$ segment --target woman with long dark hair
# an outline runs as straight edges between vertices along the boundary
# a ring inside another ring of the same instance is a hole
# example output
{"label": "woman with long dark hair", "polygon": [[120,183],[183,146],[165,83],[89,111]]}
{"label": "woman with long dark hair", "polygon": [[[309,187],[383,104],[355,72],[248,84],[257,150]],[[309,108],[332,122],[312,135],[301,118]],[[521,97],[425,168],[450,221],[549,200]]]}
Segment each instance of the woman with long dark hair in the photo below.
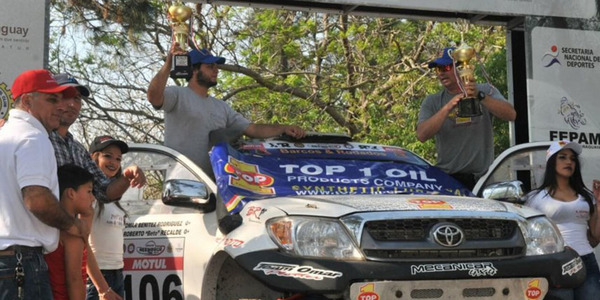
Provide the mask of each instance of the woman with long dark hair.
{"label": "woman with long dark hair", "polygon": [[567,246],[573,249],[581,256],[587,275],[585,282],[579,287],[570,291],[562,290],[561,295],[566,292],[566,299],[582,300],[587,299],[598,299],[600,295],[600,271],[593,250],[593,245],[597,245],[600,236],[599,209],[596,204],[600,196],[600,181],[594,179],[593,186],[593,192],[588,189],[583,182],[579,157],[583,149],[577,142],[563,141],[554,141],[547,150],[544,180],[540,187],[527,195],[526,205],[542,212],[556,224],[562,235]]}
{"label": "woman with long dark hair", "polygon": [[[109,285],[110,289],[122,297],[124,296],[123,257],[123,233],[125,226],[126,212],[118,201],[107,203],[96,201],[96,205],[94,209],[93,224],[89,240],[90,245],[102,274]],[[125,142],[115,139],[109,136],[100,136],[95,138],[90,147],[89,151],[93,160],[97,163],[101,171],[109,178],[117,178],[122,176],[122,169],[121,164],[122,154],[128,152],[129,148]],[[105,295],[103,293],[99,293],[95,286],[88,281],[87,292],[87,300],[103,299]],[[130,171],[130,167],[125,171]]]}

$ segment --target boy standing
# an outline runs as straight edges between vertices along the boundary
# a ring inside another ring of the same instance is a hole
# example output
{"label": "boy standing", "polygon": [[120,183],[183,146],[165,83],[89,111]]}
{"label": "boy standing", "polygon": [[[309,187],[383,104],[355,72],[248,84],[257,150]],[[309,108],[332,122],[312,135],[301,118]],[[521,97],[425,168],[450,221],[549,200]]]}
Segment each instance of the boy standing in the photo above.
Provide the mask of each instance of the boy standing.
{"label": "boy standing", "polygon": [[[83,238],[71,235],[64,231],[60,231],[60,235],[58,248],[54,251],[44,256],[49,268],[50,281],[54,300],[83,300],[86,296],[86,273],[85,269],[86,261],[85,243]],[[92,205],[94,200],[93,189],[93,176],[86,170],[73,164],[68,164],[58,168],[58,175],[60,198],[60,206],[72,216],[76,218],[79,216],[85,217],[93,214],[93,210]]]}

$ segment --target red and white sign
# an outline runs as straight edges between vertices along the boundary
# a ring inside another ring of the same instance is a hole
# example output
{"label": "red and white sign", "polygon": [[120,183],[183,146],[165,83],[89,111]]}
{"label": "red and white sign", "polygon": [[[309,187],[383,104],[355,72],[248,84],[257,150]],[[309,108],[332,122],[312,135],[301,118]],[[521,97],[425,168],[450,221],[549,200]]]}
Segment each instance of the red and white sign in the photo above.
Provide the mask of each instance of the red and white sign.
{"label": "red and white sign", "polygon": [[125,281],[126,293],[132,297],[127,299],[146,299],[152,295],[175,294],[183,295],[183,258],[185,242],[185,238],[181,237],[173,237],[167,238],[158,237],[152,238],[129,239],[125,241],[124,264]]}

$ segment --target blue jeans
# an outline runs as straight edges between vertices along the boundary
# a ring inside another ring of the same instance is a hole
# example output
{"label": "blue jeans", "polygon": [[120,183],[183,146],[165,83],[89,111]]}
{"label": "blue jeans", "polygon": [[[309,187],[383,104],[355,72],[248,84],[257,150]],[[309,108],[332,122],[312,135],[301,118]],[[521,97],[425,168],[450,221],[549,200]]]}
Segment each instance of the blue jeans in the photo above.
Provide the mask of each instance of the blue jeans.
{"label": "blue jeans", "polygon": [[544,299],[576,300],[596,300],[600,298],[600,271],[594,252],[581,257],[586,269],[586,279],[582,285],[574,289],[551,289]]}
{"label": "blue jeans", "polygon": [[[114,292],[124,298],[124,280],[122,268],[117,270],[101,270],[103,276],[108,284]],[[87,285],[86,300],[95,300],[99,299],[97,290],[90,279],[88,277]]]}
{"label": "blue jeans", "polygon": [[594,253],[590,253],[581,257],[583,261],[584,265],[586,269],[586,279],[584,283],[579,287],[574,289],[574,300],[596,300],[600,298],[600,270]]}
{"label": "blue jeans", "polygon": [[[52,292],[49,280],[48,267],[44,259],[41,248],[31,248],[25,247],[18,250],[22,255],[22,262],[25,280],[22,289],[23,300],[35,300],[39,299],[46,300],[53,300]],[[18,299],[17,294],[17,286],[15,278],[15,272],[17,261],[16,254],[0,256],[0,299]]]}

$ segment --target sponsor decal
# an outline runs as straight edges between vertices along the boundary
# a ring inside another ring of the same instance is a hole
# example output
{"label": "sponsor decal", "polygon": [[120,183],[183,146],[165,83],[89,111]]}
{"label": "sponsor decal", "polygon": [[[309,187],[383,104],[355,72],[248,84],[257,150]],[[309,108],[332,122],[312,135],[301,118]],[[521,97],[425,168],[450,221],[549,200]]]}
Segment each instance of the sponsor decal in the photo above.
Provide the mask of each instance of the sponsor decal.
{"label": "sponsor decal", "polygon": [[318,269],[311,266],[302,266],[293,264],[289,264],[269,262],[261,262],[252,269],[255,271],[263,271],[265,275],[274,275],[282,277],[290,277],[309,280],[316,280],[331,279],[343,276],[344,275],[340,272],[330,270]]}
{"label": "sponsor decal", "polygon": [[258,165],[246,163],[229,156],[229,161],[225,166],[225,172],[236,175],[229,178],[229,185],[253,192],[254,193],[271,195],[275,193],[275,189],[268,187],[273,185],[274,181],[273,177],[261,173]]}
{"label": "sponsor decal", "polygon": [[567,97],[562,97],[560,103],[560,107],[558,113],[563,116],[565,123],[575,130],[579,129],[583,125],[587,125],[587,120],[584,113],[583,113],[579,104],[577,104],[573,101],[569,101]]}
{"label": "sponsor decal", "polygon": [[241,240],[230,238],[218,238],[216,239],[217,243],[223,242],[223,246],[225,247],[229,246],[233,248],[241,248],[245,242]]}
{"label": "sponsor decal", "polygon": [[357,299],[358,300],[380,300],[379,296],[375,291],[375,285],[374,283],[370,283],[360,287],[359,293]]}
{"label": "sponsor decal", "polygon": [[238,206],[242,201],[242,200],[247,197],[235,194],[225,203],[225,204],[227,211],[230,212],[237,208],[239,209]]}
{"label": "sponsor decal", "polygon": [[123,271],[125,279],[125,289],[126,293],[130,299],[157,299],[161,298],[178,299],[184,299],[183,279],[184,277],[184,260],[183,256],[184,252],[185,239],[181,237],[172,237],[168,238],[154,238],[150,239],[142,238],[137,238],[128,240],[132,248],[145,248],[149,245],[155,244],[169,245],[164,247],[173,251],[165,251],[155,256],[149,256],[132,251],[124,253],[123,261],[124,261]]}
{"label": "sponsor decal", "polygon": [[541,296],[542,292],[539,287],[539,281],[540,280],[536,279],[535,280],[531,280],[528,284],[527,288],[525,291],[525,295],[528,300],[535,300],[539,298]]}
{"label": "sponsor decal", "polygon": [[12,95],[10,91],[4,82],[0,83],[0,119],[7,119],[8,115],[8,112],[12,105]]}
{"label": "sponsor decal", "polygon": [[446,202],[441,200],[421,199],[413,199],[408,201],[409,202],[415,204],[421,209],[454,209],[451,205]]}
{"label": "sponsor decal", "polygon": [[249,206],[246,215],[246,217],[248,217],[250,221],[258,221],[260,220],[260,216],[266,212],[268,210],[267,209],[257,206]]}
{"label": "sponsor decal", "polygon": [[451,272],[467,271],[469,276],[475,277],[488,276],[495,276],[498,270],[495,267],[492,262],[466,262],[464,263],[431,264],[411,265],[411,274],[414,275],[421,273]]}
{"label": "sponsor decal", "polygon": [[567,275],[572,276],[576,273],[583,269],[583,263],[580,257],[577,257],[562,265],[562,275]]}
{"label": "sponsor decal", "polygon": [[166,247],[163,245],[157,245],[155,241],[151,240],[150,240],[143,246],[138,246],[136,250],[138,254],[150,256],[155,256],[160,255],[164,251]]}

